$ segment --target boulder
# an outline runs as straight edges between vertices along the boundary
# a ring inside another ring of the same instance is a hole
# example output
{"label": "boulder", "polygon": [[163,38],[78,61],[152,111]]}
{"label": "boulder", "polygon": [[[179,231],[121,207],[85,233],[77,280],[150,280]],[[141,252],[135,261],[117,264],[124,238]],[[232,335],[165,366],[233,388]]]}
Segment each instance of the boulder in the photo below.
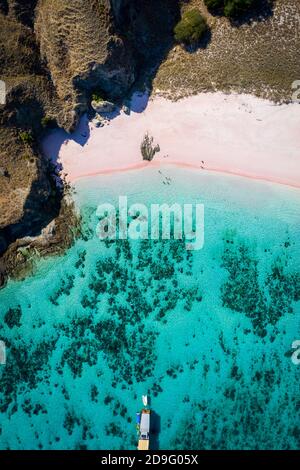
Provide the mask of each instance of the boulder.
{"label": "boulder", "polygon": [[131,111],[129,107],[128,106],[124,104],[122,107],[122,111],[125,113],[123,114],[130,115]]}
{"label": "boulder", "polygon": [[104,126],[103,122],[96,119],[93,120],[93,124],[94,124],[96,128],[99,128]]}
{"label": "boulder", "polygon": [[104,101],[92,101],[91,105],[92,107],[96,112],[97,113],[107,114],[112,113],[115,109],[116,108],[115,104],[108,101],[102,100]]}
{"label": "boulder", "polygon": [[97,113],[95,117],[92,122],[93,122],[93,123],[97,128],[102,127],[104,126],[105,122],[104,118],[100,115]]}

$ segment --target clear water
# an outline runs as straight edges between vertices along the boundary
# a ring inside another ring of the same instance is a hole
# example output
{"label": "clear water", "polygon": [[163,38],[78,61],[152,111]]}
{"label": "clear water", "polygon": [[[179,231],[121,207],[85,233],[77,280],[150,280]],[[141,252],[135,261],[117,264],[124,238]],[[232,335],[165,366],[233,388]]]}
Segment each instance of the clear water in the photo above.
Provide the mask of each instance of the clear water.
{"label": "clear water", "polygon": [[[33,275],[20,282],[11,282],[0,293],[0,338],[7,344],[7,365],[0,367],[0,449],[136,449],[135,413],[142,407],[141,394],[149,393],[154,417],[153,446],[162,449],[295,449],[300,447],[299,389],[300,367],[291,362],[291,345],[300,335],[300,194],[296,189],[239,178],[165,167],[161,170],[147,170],[83,180],[76,184],[76,202],[82,214],[84,225],[83,235],[64,256],[40,261]],[[99,203],[116,200],[120,194],[129,196],[129,201],[149,203],[164,202],[205,203],[205,247],[199,252],[187,252],[181,241],[103,243],[96,236],[96,209]]]}

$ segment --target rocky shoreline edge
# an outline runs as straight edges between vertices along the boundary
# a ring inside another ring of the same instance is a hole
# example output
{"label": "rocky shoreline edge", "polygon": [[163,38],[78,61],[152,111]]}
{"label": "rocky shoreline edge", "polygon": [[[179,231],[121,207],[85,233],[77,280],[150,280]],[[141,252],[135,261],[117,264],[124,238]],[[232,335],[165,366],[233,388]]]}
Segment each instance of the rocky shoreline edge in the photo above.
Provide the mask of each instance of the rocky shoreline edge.
{"label": "rocky shoreline edge", "polygon": [[9,246],[0,259],[0,289],[5,287],[9,279],[17,280],[21,280],[33,273],[37,262],[41,257],[45,257],[62,255],[74,242],[81,232],[81,219],[75,208],[74,203],[70,196],[66,195],[62,201],[60,212],[57,218],[51,221],[41,232],[41,234],[35,237],[25,237],[17,240]]}

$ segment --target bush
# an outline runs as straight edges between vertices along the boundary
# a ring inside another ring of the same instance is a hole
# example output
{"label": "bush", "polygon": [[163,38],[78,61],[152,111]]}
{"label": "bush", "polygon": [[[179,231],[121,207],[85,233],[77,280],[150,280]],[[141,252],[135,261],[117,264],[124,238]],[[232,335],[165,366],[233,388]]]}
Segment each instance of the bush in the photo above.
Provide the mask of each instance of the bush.
{"label": "bush", "polygon": [[32,144],[34,139],[33,138],[32,133],[29,131],[23,131],[19,133],[20,138],[24,144]]}
{"label": "bush", "polygon": [[208,9],[213,11],[219,9],[224,9],[224,1],[226,0],[204,0],[205,3]]}
{"label": "bush", "polygon": [[252,7],[253,7],[257,0],[204,0],[206,5],[208,9],[213,11],[217,11],[224,15],[228,17],[236,17],[248,11]]}
{"label": "bush", "polygon": [[224,13],[225,16],[229,17],[233,17],[238,16],[244,13],[251,8],[254,4],[255,0],[225,0]]}
{"label": "bush", "polygon": [[103,102],[104,100],[104,99],[100,92],[94,92],[92,95],[92,101],[99,102]]}
{"label": "bush", "polygon": [[24,159],[28,162],[32,164],[36,161],[35,160],[34,156],[29,154],[25,154],[24,157]]}
{"label": "bush", "polygon": [[198,9],[193,9],[184,13],[180,22],[175,26],[174,33],[176,41],[189,45],[197,43],[203,35],[207,30],[207,25],[206,21],[203,17]]}
{"label": "bush", "polygon": [[41,123],[42,127],[52,129],[56,127],[56,121],[50,117],[48,116],[46,116],[42,118]]}

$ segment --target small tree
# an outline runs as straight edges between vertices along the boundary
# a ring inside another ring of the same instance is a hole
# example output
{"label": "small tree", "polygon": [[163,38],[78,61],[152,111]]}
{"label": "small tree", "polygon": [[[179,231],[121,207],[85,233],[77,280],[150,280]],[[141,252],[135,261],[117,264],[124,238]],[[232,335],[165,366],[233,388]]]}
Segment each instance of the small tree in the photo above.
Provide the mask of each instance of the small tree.
{"label": "small tree", "polygon": [[251,8],[254,4],[256,0],[225,0],[224,13],[225,16],[230,17],[236,17],[244,13]]}
{"label": "small tree", "polygon": [[211,10],[223,9],[224,8],[224,4],[225,0],[204,0],[205,3],[208,9]]}
{"label": "small tree", "polygon": [[141,153],[144,161],[152,161],[156,153],[160,152],[160,146],[158,145],[154,146],[153,144],[154,140],[152,136],[151,138],[148,133],[146,133],[141,144]]}
{"label": "small tree", "polygon": [[24,144],[28,144],[28,145],[32,144],[34,140],[31,131],[21,131],[19,135],[21,140]]}
{"label": "small tree", "polygon": [[228,17],[237,17],[248,11],[252,7],[253,7],[256,2],[257,4],[257,0],[204,0],[207,8],[213,12],[218,12]]}
{"label": "small tree", "polygon": [[207,25],[206,21],[203,17],[198,9],[193,9],[184,13],[180,22],[176,26],[174,30],[174,34],[176,41],[188,45],[194,44],[198,42],[207,30]]}
{"label": "small tree", "polygon": [[102,95],[99,91],[95,91],[92,95],[92,101],[99,102],[103,102],[104,100],[103,96]]}
{"label": "small tree", "polygon": [[42,127],[46,128],[53,129],[56,127],[56,121],[52,118],[49,116],[45,116],[41,119],[41,123]]}

